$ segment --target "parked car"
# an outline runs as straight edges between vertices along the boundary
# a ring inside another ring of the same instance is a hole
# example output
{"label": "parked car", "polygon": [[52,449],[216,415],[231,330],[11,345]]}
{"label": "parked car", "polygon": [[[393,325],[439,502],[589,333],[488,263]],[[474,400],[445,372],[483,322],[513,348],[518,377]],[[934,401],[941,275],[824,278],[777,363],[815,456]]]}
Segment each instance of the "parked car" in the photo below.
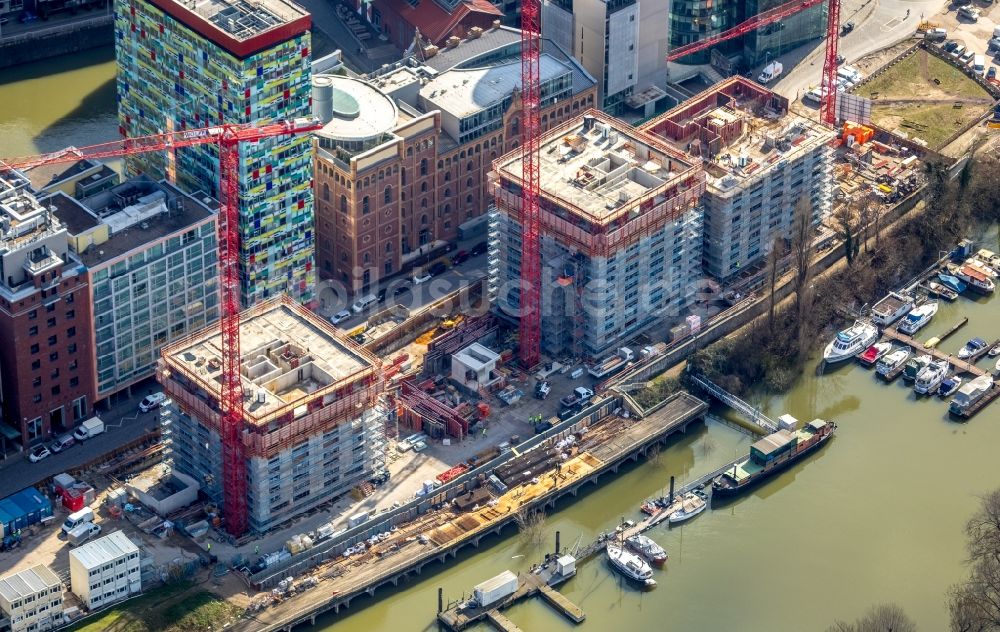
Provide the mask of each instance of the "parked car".
{"label": "parked car", "polygon": [[979,10],[971,5],[965,5],[960,7],[958,11],[958,16],[966,18],[971,21],[976,22],[980,15]]}
{"label": "parked car", "polygon": [[995,49],[1000,49],[1000,37],[994,37],[989,40],[987,50],[988,51]]}
{"label": "parked car", "polygon": [[161,406],[167,399],[165,393],[161,392],[155,392],[145,397],[139,404],[139,409],[141,413],[146,413]]}
{"label": "parked car", "polygon": [[58,453],[74,445],[76,442],[72,434],[68,433],[59,436],[49,447],[50,451],[53,453]]}
{"label": "parked car", "polygon": [[470,256],[477,256],[486,253],[488,249],[488,242],[482,241],[473,246],[470,251]]}
{"label": "parked car", "polygon": [[947,37],[947,30],[943,28],[934,28],[925,32],[924,37],[925,40],[934,41],[944,41]]}
{"label": "parked car", "polygon": [[837,65],[843,64],[846,60],[843,56],[838,54],[836,58],[836,61]]}
{"label": "parked car", "polygon": [[995,66],[991,66],[988,71],[986,77],[987,75],[987,79],[992,80],[996,78],[997,74],[997,67]]}
{"label": "parked car", "polygon": [[841,36],[845,36],[854,30],[855,24],[851,21],[850,21],[842,25],[841,30]]}
{"label": "parked car", "polygon": [[423,272],[419,272],[412,277],[413,284],[418,285],[424,283],[430,280],[432,276],[429,272],[425,271]]}
{"label": "parked car", "polygon": [[954,48],[950,52],[950,56],[957,59],[961,56],[966,52],[966,46],[960,44]]}
{"label": "parked car", "polygon": [[464,250],[460,250],[453,256],[451,260],[453,265],[458,265],[462,263],[470,258],[470,254]]}
{"label": "parked car", "polygon": [[359,298],[352,306],[352,310],[356,313],[361,313],[369,307],[377,302],[377,296],[369,294]]}
{"label": "parked car", "polygon": [[960,62],[967,65],[971,63],[974,58],[975,54],[973,50],[966,50],[959,58]]}
{"label": "parked car", "polygon": [[387,294],[388,288],[383,287],[378,291],[376,296],[379,303],[384,302],[386,298]]}
{"label": "parked car", "polygon": [[445,263],[439,261],[431,265],[427,272],[432,276],[438,276],[443,273],[447,271],[448,267]]}
{"label": "parked car", "polygon": [[32,22],[38,19],[38,16],[30,11],[24,11],[21,16],[19,20],[22,23],[27,23]]}
{"label": "parked car", "polygon": [[958,41],[954,40],[949,40],[942,45],[942,50],[945,52],[950,53],[956,49],[960,45]]}
{"label": "parked car", "polygon": [[412,289],[409,285],[400,285],[394,289],[393,294],[394,297],[397,297]]}
{"label": "parked car", "polygon": [[37,446],[30,451],[28,457],[30,462],[36,463],[52,455],[48,448],[42,445]]}
{"label": "parked car", "polygon": [[340,311],[333,315],[330,319],[333,325],[337,325],[351,317],[351,312],[345,309]]}

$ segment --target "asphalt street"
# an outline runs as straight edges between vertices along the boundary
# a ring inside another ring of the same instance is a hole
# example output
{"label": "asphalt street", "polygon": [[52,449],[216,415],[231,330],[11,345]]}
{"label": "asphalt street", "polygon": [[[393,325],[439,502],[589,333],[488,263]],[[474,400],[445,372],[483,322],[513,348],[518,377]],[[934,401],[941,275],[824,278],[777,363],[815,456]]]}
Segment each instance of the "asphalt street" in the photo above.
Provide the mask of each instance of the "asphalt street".
{"label": "asphalt street", "polygon": [[[148,393],[159,389],[154,380],[150,378],[132,390],[132,398],[121,397],[107,410],[102,407],[96,414],[106,423],[106,431],[96,437],[74,445],[37,463],[31,463],[25,454],[15,453],[0,461],[0,499],[56,474],[79,467],[140,437],[157,426],[158,418],[155,412],[140,414],[138,410],[138,402]],[[51,445],[51,440],[44,444]]]}

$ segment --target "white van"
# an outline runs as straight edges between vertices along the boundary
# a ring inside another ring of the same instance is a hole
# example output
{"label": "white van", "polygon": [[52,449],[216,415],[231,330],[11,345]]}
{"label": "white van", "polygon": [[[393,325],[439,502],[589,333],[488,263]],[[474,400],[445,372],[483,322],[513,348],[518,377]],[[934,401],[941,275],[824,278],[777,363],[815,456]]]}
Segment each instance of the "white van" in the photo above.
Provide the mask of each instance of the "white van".
{"label": "white van", "polygon": [[67,534],[86,522],[93,522],[94,514],[92,510],[88,507],[86,507],[69,515],[62,526],[63,533]]}
{"label": "white van", "polygon": [[986,73],[985,62],[985,56],[977,54],[974,58],[972,67],[974,72],[978,75],[982,76]]}
{"label": "white van", "polygon": [[865,76],[857,69],[852,66],[844,64],[837,69],[838,76],[845,79],[853,84],[859,83]]}
{"label": "white van", "polygon": [[377,297],[371,293],[358,299],[352,306],[352,310],[356,313],[360,313],[366,310],[370,306],[377,302]]}

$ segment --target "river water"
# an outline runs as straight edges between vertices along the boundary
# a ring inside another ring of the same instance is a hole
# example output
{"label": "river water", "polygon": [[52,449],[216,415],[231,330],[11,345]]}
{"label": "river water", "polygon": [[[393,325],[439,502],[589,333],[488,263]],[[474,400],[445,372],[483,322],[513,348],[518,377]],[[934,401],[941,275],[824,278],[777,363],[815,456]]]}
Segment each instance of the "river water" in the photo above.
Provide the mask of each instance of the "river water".
{"label": "river water", "polygon": [[[671,555],[654,591],[642,593],[621,585],[600,560],[589,561],[561,590],[587,612],[586,630],[634,629],[782,631],[822,630],[837,618],[855,618],[872,604],[888,601],[899,603],[926,632],[947,629],[946,589],[964,576],[963,525],[976,508],[978,495],[1000,485],[995,446],[1000,445],[1000,403],[991,405],[966,424],[949,420],[945,401],[916,398],[901,380],[886,386],[858,364],[847,364],[818,375],[814,361],[787,395],[758,398],[761,406],[773,417],[787,411],[805,422],[817,416],[837,421],[839,433],[825,449],[722,509],[706,512],[682,528],[659,527],[650,533]],[[399,588],[379,591],[376,599],[360,600],[342,616],[321,618],[319,628],[338,632],[382,630],[411,632],[434,629],[437,587],[443,587],[447,598],[458,598],[475,584],[506,569],[523,570],[543,555],[558,528],[565,546],[614,526],[621,517],[635,517],[640,501],[663,490],[672,474],[682,483],[747,452],[749,436],[712,420],[672,439],[657,460],[631,467],[571,502],[565,501],[547,519],[548,542],[544,546],[527,544],[511,530],[461,554],[457,563],[426,568],[424,575]],[[0,71],[0,156],[14,156],[115,139],[113,64],[109,49]],[[970,337],[1000,338],[1000,299],[962,300],[944,305],[932,323],[917,337],[926,339],[967,315],[970,323],[941,347],[955,353]],[[511,609],[507,615],[525,630],[569,630],[573,626],[536,599]]]}

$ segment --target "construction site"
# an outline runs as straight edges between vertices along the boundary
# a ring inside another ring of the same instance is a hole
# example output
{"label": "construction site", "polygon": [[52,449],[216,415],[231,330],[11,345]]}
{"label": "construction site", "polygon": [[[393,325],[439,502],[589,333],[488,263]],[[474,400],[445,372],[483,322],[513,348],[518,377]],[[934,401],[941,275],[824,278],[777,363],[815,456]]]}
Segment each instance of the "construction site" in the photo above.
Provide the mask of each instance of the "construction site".
{"label": "construction site", "polygon": [[552,358],[595,358],[657,323],[667,309],[680,313],[691,301],[696,279],[700,274],[702,219],[697,203],[705,189],[705,174],[689,156],[617,120],[592,110],[540,137],[539,231],[542,276],[540,305],[522,307],[521,262],[524,228],[520,222],[523,163],[518,151],[496,160],[492,187],[498,208],[493,218],[492,243],[498,257],[491,265],[491,283],[498,289],[496,302],[499,313],[516,316],[526,311],[541,311],[541,349]]}

